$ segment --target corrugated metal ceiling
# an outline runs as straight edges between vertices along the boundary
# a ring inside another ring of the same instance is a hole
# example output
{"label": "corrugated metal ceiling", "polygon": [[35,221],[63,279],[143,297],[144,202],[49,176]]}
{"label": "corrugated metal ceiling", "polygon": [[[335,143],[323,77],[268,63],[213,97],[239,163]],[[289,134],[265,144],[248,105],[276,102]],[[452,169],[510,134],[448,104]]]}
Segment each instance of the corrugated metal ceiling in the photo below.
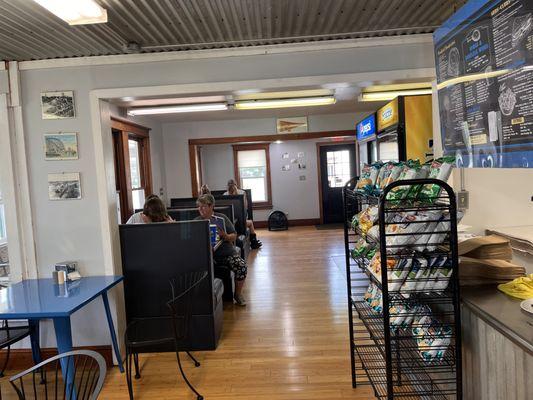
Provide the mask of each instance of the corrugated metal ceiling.
{"label": "corrugated metal ceiling", "polygon": [[340,39],[428,33],[432,32],[458,8],[464,4],[465,0],[118,0],[96,0],[99,4],[108,10],[109,23],[71,27],[31,0],[0,0],[0,60],[27,60],[121,54],[133,52],[148,52],[221,48]]}

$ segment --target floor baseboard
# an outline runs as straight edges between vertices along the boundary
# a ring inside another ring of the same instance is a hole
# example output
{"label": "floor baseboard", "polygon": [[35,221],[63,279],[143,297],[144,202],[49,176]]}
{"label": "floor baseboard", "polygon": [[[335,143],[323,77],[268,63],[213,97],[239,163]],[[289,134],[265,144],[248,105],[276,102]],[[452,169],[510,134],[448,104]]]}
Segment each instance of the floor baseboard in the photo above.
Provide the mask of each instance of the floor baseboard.
{"label": "floor baseboard", "polygon": [[[26,370],[34,365],[31,349],[11,349],[7,370]],[[92,350],[101,354],[104,358],[108,367],[114,366],[113,365],[112,349],[110,345],[108,346],[95,346],[77,347],[73,349],[76,350],[83,349],[88,350]],[[43,361],[58,354],[57,348],[41,348],[41,357]],[[8,351],[4,349],[0,351],[0,360],[4,360]]]}
{"label": "floor baseboard", "polygon": [[[319,218],[314,218],[316,219],[300,219],[288,220],[289,227],[300,226],[313,226],[321,223]],[[268,226],[268,221],[254,221],[254,227],[257,228],[267,228]]]}

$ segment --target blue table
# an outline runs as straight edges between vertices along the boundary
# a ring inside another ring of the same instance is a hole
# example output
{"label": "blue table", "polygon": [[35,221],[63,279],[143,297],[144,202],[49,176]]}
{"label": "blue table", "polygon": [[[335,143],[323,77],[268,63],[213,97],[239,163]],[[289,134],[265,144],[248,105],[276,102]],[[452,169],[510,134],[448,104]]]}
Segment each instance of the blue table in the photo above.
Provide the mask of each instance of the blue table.
{"label": "blue table", "polygon": [[123,276],[91,276],[61,285],[55,284],[52,279],[39,279],[25,280],[6,288],[2,295],[4,301],[0,302],[0,319],[28,319],[31,330],[31,341],[33,358],[35,363],[40,362],[39,332],[39,320],[44,319],[53,319],[57,342],[58,353],[63,353],[72,350],[72,337],[70,316],[75,312],[98,297],[102,298],[113,346],[120,370],[124,371],[108,300],[107,291],[123,280]]}

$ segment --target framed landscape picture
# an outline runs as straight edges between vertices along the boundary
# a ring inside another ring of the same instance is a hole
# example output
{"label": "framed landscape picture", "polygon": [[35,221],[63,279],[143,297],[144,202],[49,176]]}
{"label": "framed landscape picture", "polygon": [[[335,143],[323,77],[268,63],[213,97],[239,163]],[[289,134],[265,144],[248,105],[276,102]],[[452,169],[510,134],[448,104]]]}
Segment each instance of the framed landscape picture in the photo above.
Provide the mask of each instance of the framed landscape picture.
{"label": "framed landscape picture", "polygon": [[49,200],[66,200],[81,199],[81,188],[80,173],[58,173],[56,174],[48,174],[48,184]]}
{"label": "framed landscape picture", "polygon": [[78,151],[77,133],[44,133],[45,147],[45,160],[74,160],[79,158]]}
{"label": "framed landscape picture", "polygon": [[42,119],[49,120],[75,118],[75,114],[74,91],[58,91],[56,92],[45,92],[41,93],[41,97]]}

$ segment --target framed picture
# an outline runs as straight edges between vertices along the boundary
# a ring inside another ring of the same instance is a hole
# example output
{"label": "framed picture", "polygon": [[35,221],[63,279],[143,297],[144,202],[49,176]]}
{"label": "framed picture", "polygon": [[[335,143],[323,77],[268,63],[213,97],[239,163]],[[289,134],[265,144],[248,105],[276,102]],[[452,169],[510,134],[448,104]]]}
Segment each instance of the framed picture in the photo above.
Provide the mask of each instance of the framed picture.
{"label": "framed picture", "polygon": [[290,164],[286,164],[288,165],[282,165],[282,171],[290,171],[291,169],[291,168]]}
{"label": "framed picture", "polygon": [[291,118],[277,118],[277,133],[300,133],[308,131],[308,124],[307,117],[295,117]]}
{"label": "framed picture", "polygon": [[58,91],[56,92],[45,92],[41,93],[41,99],[42,119],[49,120],[75,118],[75,114],[74,91]]}
{"label": "framed picture", "polygon": [[78,151],[77,133],[44,133],[45,147],[45,160],[74,160],[79,158]]}
{"label": "framed picture", "polygon": [[59,173],[57,174],[48,174],[48,184],[49,200],[62,200],[81,199],[81,188],[80,173]]}

